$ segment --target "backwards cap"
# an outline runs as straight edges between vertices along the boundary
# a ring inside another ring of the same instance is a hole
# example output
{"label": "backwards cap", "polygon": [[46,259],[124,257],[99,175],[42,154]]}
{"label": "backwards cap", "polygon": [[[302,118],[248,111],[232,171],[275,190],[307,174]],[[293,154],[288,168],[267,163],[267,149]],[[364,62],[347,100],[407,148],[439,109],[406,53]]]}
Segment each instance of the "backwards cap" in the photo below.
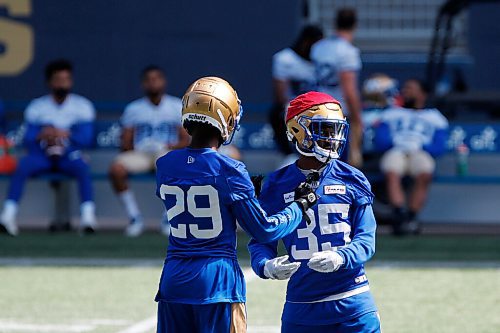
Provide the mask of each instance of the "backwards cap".
{"label": "backwards cap", "polygon": [[334,103],[340,105],[340,102],[331,96],[325,93],[312,91],[300,95],[291,101],[286,114],[286,122],[298,115],[302,112],[314,106],[329,103]]}

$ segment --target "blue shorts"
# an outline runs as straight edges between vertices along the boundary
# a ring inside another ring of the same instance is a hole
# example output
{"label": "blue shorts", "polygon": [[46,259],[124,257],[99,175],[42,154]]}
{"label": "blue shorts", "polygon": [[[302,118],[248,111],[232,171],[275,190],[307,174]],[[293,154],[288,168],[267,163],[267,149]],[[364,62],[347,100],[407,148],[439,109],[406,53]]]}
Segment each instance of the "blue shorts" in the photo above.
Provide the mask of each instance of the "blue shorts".
{"label": "blue shorts", "polygon": [[246,332],[246,311],[244,303],[229,303],[197,304],[188,304],[158,301],[157,333],[178,333],[182,332],[197,333],[241,333]]}
{"label": "blue shorts", "polygon": [[370,312],[353,319],[340,323],[328,325],[302,325],[286,322],[282,322],[282,333],[308,333],[312,332],[333,333],[379,333],[381,332],[379,316],[377,312]]}

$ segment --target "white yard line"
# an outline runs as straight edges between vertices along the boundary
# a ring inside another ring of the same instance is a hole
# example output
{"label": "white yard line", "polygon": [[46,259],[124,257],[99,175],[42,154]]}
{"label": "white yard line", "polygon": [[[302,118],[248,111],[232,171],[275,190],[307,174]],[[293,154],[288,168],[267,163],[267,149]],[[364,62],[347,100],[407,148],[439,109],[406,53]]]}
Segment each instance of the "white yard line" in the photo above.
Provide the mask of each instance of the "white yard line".
{"label": "white yard line", "polygon": [[[0,257],[0,266],[17,266],[21,267],[42,266],[80,266],[84,267],[88,266],[109,267],[155,267],[162,268],[164,259],[114,259],[92,258],[55,258],[51,257],[43,258],[29,258],[25,257],[17,258],[4,258]],[[477,262],[465,261],[412,261],[376,260],[367,264],[368,267],[383,268],[391,269],[392,268],[483,268],[500,269],[500,261],[481,261]],[[251,280],[257,277],[248,266],[243,269],[246,278]]]}
{"label": "white yard line", "polygon": [[77,333],[82,332],[89,332],[95,329],[96,325],[82,324],[35,324],[21,323],[9,321],[0,321],[0,332],[13,332],[17,331],[28,332],[73,332]]}
{"label": "white yard line", "polygon": [[[156,315],[145,319],[130,326],[118,332],[119,333],[143,333],[149,331],[156,326],[157,320]],[[257,276],[252,270],[252,269],[247,267],[243,269],[243,273],[245,277],[247,283],[255,279]],[[261,327],[253,327],[251,331],[256,333],[261,332],[266,332],[270,333],[275,331],[273,330],[269,330],[265,328],[261,330]]]}
{"label": "white yard line", "polygon": [[156,327],[157,319],[156,315],[150,317],[136,323],[122,330],[118,331],[118,333],[142,333],[150,331],[154,328]]}
{"label": "white yard line", "polygon": [[248,326],[248,333],[280,333],[281,331],[281,327],[279,326]]}

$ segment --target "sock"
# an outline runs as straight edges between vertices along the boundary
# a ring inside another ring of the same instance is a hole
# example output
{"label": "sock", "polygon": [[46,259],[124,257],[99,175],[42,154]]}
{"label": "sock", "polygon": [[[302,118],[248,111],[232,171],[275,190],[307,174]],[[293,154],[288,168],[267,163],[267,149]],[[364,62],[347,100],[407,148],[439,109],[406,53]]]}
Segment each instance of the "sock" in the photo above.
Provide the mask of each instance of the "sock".
{"label": "sock", "polygon": [[132,191],[131,190],[127,190],[120,193],[119,194],[120,200],[121,200],[130,219],[135,219],[140,216],[140,212],[134,195]]}
{"label": "sock", "polygon": [[4,203],[4,207],[1,215],[1,219],[7,221],[11,221],[15,220],[18,210],[18,204],[16,201],[12,200],[6,200]]}
{"label": "sock", "polygon": [[416,212],[412,210],[411,209],[408,213],[409,220],[411,221],[415,220],[417,216],[417,212]]}
{"label": "sock", "polygon": [[90,201],[85,201],[87,202],[84,202],[80,205],[81,219],[83,221],[86,223],[94,223],[96,218],[95,217],[95,206],[94,202]]}

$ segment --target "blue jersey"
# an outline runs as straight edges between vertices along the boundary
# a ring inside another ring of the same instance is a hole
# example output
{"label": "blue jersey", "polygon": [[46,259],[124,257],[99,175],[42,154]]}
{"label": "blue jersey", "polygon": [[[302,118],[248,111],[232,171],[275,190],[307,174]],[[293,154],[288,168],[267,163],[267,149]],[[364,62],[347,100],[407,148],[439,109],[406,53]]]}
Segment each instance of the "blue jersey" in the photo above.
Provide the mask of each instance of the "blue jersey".
{"label": "blue jersey", "polygon": [[261,241],[275,240],[293,231],[302,219],[302,212],[296,202],[274,216],[267,217],[255,198],[253,185],[243,164],[222,155],[211,149],[193,149],[187,148],[171,152],[157,160],[157,195],[163,200],[171,227],[168,250],[157,299],[166,301],[193,304],[203,304],[221,302],[245,302],[245,287],[243,275],[236,259],[236,219],[244,230]]}
{"label": "blue jersey", "polygon": [[[311,223],[302,222],[295,232],[282,239],[291,261],[298,261],[302,263],[299,269],[289,280],[283,320],[303,324],[326,324],[344,321],[361,314],[376,310],[369,288],[363,264],[375,253],[375,233],[376,225],[371,206],[373,199],[369,184],[363,174],[354,168],[338,160],[333,160],[323,170],[316,192],[320,197],[318,204],[308,211]],[[305,180],[305,176],[294,163],[271,174],[259,198],[264,209],[269,213],[279,211],[293,196],[293,189],[301,182]],[[344,260],[344,265],[335,273],[321,273],[310,269],[306,264],[314,252],[332,250],[339,252]],[[266,261],[277,256],[277,242],[260,244],[252,240],[249,246],[253,269],[260,277],[265,278],[263,270]]]}

